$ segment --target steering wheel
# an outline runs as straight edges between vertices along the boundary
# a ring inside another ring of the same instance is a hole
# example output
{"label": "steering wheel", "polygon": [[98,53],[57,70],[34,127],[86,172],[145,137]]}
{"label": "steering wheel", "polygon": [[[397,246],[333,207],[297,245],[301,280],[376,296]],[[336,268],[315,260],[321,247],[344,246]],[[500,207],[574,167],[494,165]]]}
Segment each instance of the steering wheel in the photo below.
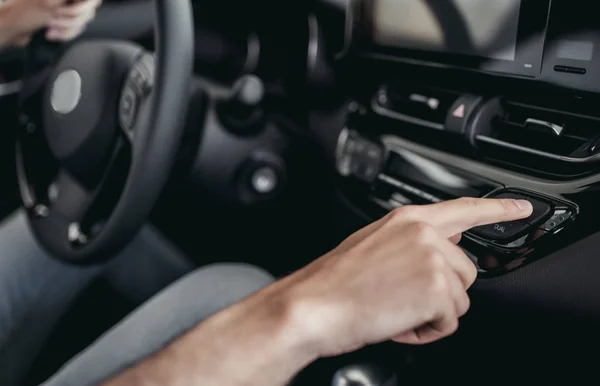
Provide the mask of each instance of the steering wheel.
{"label": "steering wheel", "polygon": [[69,47],[54,66],[42,75],[33,76],[25,82],[24,90],[37,89],[22,98],[21,128],[17,140],[16,157],[19,188],[32,232],[43,248],[60,260],[75,264],[87,264],[109,259],[133,239],[149,215],[169,177],[183,138],[194,52],[194,27],[190,0],[156,0],[155,33],[156,50],[153,55],[134,43],[106,40],[82,41]]}

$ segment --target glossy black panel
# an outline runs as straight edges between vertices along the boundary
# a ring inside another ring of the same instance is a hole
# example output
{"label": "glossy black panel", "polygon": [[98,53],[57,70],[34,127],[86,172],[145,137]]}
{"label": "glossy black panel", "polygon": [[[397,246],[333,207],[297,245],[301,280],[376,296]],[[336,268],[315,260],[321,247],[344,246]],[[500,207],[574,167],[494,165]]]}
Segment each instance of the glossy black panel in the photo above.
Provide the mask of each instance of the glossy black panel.
{"label": "glossy black panel", "polygon": [[366,183],[350,176],[339,181],[343,194],[357,206],[365,215],[374,220],[391,210],[406,205],[429,204],[458,197],[523,197],[532,201],[536,210],[534,215],[524,221],[528,226],[519,228],[510,238],[490,237],[490,233],[467,232],[460,243],[480,269],[481,277],[497,276],[521,267],[560,250],[600,230],[600,223],[596,219],[600,204],[596,198],[600,184],[600,176],[596,175],[587,178],[565,182],[544,180],[505,170],[479,162],[429,148],[393,135],[370,136],[370,142],[380,142],[387,150],[388,165],[383,169],[375,183]]}

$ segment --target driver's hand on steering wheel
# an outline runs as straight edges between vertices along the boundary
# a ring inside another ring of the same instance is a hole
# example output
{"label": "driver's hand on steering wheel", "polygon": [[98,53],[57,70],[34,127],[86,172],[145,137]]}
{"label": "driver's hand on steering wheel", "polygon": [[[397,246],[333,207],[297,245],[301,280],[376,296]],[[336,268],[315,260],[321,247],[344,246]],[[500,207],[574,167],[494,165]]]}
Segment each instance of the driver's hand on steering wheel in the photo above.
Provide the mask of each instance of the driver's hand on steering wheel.
{"label": "driver's hand on steering wheel", "polygon": [[47,26],[46,38],[51,41],[68,41],[73,39],[80,35],[91,21],[96,17],[96,11],[100,6],[103,0],[77,0],[70,4],[60,6],[55,11]]}
{"label": "driver's hand on steering wheel", "polygon": [[0,48],[8,46],[20,46],[28,44],[35,32],[43,28],[47,28],[46,38],[51,41],[69,41],[80,35],[89,23],[95,16],[97,8],[101,5],[102,0],[77,0],[73,1],[59,0],[0,0]]}

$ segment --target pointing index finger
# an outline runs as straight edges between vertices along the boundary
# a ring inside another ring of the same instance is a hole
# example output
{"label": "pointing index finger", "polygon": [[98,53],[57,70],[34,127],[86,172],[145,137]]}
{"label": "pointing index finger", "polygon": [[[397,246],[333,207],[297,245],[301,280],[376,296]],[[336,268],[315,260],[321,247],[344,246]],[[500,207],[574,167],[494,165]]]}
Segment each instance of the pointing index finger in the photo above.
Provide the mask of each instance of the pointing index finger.
{"label": "pointing index finger", "polygon": [[442,236],[449,238],[475,227],[500,222],[507,222],[527,218],[533,213],[533,207],[530,202],[525,200],[463,198],[457,200],[449,201],[424,207],[425,211],[424,215],[429,223],[437,228]]}

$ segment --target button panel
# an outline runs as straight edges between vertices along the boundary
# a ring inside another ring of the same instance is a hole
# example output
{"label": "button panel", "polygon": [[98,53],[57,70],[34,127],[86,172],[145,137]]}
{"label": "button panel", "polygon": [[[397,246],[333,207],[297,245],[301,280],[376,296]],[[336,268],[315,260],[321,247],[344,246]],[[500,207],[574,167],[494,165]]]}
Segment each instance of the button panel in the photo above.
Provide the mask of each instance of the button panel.
{"label": "button panel", "polygon": [[496,223],[471,229],[471,232],[477,236],[493,242],[511,242],[531,231],[535,230],[537,226],[549,217],[552,211],[553,206],[550,202],[535,198],[524,194],[512,192],[500,192],[491,195],[487,198],[526,200],[532,204],[533,208],[533,212],[531,216],[525,219],[509,222]]}
{"label": "button panel", "polygon": [[457,99],[450,108],[445,122],[445,130],[458,134],[463,134],[466,132],[468,124],[473,114],[481,102],[482,98],[474,95],[464,95]]}
{"label": "button panel", "polygon": [[524,220],[526,222],[534,226],[542,222],[549,217],[552,210],[552,205],[548,202],[544,201],[517,193],[508,192],[506,193],[501,193],[497,195],[491,195],[490,198],[505,199],[526,200],[530,202],[533,207],[533,211],[531,216]]}
{"label": "button panel", "polygon": [[574,209],[563,203],[550,198],[545,198],[539,197],[534,194],[512,190],[502,190],[491,194],[486,198],[496,198],[522,200],[527,200],[533,205],[533,211],[532,215],[525,219],[514,221],[491,224],[474,228],[469,231],[470,234],[474,235],[488,243],[507,249],[522,247],[537,240],[542,236],[560,230],[573,217]]}
{"label": "button panel", "polygon": [[543,224],[540,228],[545,231],[549,232],[553,231],[557,229],[568,220],[571,218],[572,214],[569,210],[563,209],[556,211],[552,217]]}
{"label": "button panel", "polygon": [[497,223],[475,228],[471,230],[472,233],[487,240],[494,241],[510,241],[517,238],[528,230],[532,228],[532,227],[529,223],[521,221],[515,221],[511,222]]}
{"label": "button panel", "polygon": [[346,169],[347,173],[357,178],[366,182],[371,182],[375,181],[381,170],[384,159],[384,152],[380,146],[362,138],[354,137],[347,139],[341,154],[342,169]]}

